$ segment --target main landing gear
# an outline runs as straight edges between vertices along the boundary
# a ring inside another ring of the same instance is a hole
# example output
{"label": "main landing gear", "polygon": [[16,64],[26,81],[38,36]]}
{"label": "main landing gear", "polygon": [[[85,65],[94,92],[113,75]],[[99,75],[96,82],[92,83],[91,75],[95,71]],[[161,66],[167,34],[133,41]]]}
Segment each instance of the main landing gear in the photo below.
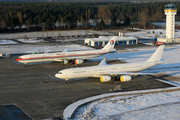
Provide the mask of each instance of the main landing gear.
{"label": "main landing gear", "polygon": [[25,62],[25,67],[27,67],[27,64]]}

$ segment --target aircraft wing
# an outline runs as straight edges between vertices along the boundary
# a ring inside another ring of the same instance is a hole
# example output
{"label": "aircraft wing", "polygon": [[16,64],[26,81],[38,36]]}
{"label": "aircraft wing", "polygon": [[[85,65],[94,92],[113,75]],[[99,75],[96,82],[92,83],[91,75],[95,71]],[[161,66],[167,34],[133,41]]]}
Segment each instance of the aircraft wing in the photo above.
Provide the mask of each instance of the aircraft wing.
{"label": "aircraft wing", "polygon": [[97,74],[92,77],[100,77],[104,75],[113,75],[111,76],[116,75],[125,75],[123,74],[128,75],[136,75],[134,76],[141,75],[157,75],[160,73],[137,73],[133,72],[135,73],[131,72],[101,72]]}
{"label": "aircraft wing", "polygon": [[91,58],[79,57],[65,57],[63,58],[59,58],[54,60],[54,61],[61,62],[63,60],[71,60],[80,59],[87,60]]}
{"label": "aircraft wing", "polygon": [[80,56],[76,56],[74,57],[63,58],[66,59],[71,60],[78,59],[82,59],[85,60],[90,59],[92,58],[88,58],[87,56],[87,58],[83,56],[84,57]]}

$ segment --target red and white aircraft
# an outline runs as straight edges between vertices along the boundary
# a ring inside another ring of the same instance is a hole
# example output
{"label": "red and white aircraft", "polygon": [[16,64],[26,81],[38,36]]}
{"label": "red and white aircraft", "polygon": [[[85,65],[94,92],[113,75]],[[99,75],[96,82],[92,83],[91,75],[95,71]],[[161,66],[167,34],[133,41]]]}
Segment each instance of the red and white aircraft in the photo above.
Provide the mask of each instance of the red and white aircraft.
{"label": "red and white aircraft", "polygon": [[110,39],[110,40],[104,48],[97,50],[81,51],[69,52],[69,50],[67,49],[59,53],[50,53],[36,54],[32,54],[20,56],[18,59],[16,59],[17,62],[24,63],[26,68],[27,64],[27,63],[44,62],[50,61],[54,61],[63,62],[61,63],[66,64],[70,62],[68,61],[74,61],[75,64],[80,64],[84,62],[84,60],[88,60],[88,59],[100,56],[108,53],[115,50],[114,47],[116,40],[117,37],[115,36]]}

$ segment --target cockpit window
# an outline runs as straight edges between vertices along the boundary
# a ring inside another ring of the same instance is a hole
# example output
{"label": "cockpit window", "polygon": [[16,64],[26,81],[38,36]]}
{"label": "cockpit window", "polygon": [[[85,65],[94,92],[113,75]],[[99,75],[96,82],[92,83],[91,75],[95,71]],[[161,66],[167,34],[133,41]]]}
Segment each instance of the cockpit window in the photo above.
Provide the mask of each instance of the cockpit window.
{"label": "cockpit window", "polygon": [[59,74],[62,74],[62,72],[59,72]]}

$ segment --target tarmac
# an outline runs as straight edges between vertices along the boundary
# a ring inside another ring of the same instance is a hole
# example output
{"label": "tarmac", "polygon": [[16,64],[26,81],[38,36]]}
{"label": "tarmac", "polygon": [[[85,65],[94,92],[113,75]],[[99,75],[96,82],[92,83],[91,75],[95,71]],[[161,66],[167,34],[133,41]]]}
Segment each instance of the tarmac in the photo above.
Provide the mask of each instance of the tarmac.
{"label": "tarmac", "polygon": [[[105,83],[101,83],[98,78],[86,78],[75,80],[69,80],[69,84],[66,84],[64,80],[59,79],[54,76],[57,72],[63,69],[67,68],[76,67],[72,64],[62,65],[61,63],[55,62],[56,63],[50,62],[44,63],[30,64],[25,69],[24,64],[16,63],[16,58],[18,58],[18,55],[14,55],[9,58],[1,58],[0,61],[1,65],[0,66],[0,105],[15,105],[26,114],[26,115],[35,120],[46,119],[61,119],[63,116],[63,112],[66,107],[72,103],[79,100],[89,97],[106,93],[111,93],[113,88],[118,85],[121,85],[122,89],[121,93],[122,92],[139,90],[143,90],[161,88],[172,87],[172,85],[158,81],[157,79],[161,79],[170,80],[177,79],[170,76],[165,75],[155,76],[137,76],[131,81],[122,83],[119,81],[112,80],[112,81]],[[98,61],[88,61],[78,66],[80,67],[87,66],[98,65]],[[110,61],[109,60],[109,64],[113,64],[122,63],[121,61],[114,60]],[[2,113],[3,109],[0,109],[0,113]]]}

